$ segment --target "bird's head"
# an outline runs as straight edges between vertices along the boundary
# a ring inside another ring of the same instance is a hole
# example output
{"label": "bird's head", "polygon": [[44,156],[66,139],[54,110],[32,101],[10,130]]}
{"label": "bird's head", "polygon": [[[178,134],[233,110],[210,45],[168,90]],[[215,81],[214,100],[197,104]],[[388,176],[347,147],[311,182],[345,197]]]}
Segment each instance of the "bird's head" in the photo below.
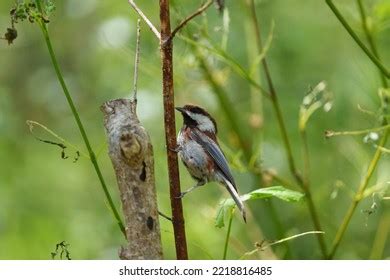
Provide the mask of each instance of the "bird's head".
{"label": "bird's head", "polygon": [[200,131],[205,132],[210,132],[216,134],[217,134],[217,125],[215,121],[208,112],[204,109],[198,106],[194,105],[186,105],[182,107],[176,107],[176,110],[180,111],[182,113],[184,124],[190,127],[195,127],[199,129]]}

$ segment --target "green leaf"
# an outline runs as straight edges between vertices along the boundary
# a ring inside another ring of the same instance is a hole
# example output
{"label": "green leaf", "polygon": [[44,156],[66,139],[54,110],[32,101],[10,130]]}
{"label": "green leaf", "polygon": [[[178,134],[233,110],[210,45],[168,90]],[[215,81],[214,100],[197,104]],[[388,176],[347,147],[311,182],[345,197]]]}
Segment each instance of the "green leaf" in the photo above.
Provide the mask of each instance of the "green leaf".
{"label": "green leaf", "polygon": [[281,186],[272,186],[274,187],[263,188],[253,191],[241,197],[243,201],[260,199],[272,197],[276,197],[282,200],[289,202],[297,202],[301,200],[304,196],[304,194],[299,192],[290,190]]}
{"label": "green leaf", "polygon": [[225,226],[224,220],[225,212],[225,207],[223,207],[224,201],[222,201],[219,206],[215,220],[215,225],[217,228],[221,228]]}
{"label": "green leaf", "polygon": [[[275,197],[288,202],[297,202],[301,200],[304,196],[304,194],[296,191],[290,190],[281,186],[272,186],[274,187],[262,188],[258,189],[242,196],[241,197],[242,201],[245,201],[263,199],[273,197]],[[225,224],[224,222],[225,214],[235,206],[235,202],[231,197],[220,202],[219,206],[215,220],[215,226],[219,228],[223,228]]]}

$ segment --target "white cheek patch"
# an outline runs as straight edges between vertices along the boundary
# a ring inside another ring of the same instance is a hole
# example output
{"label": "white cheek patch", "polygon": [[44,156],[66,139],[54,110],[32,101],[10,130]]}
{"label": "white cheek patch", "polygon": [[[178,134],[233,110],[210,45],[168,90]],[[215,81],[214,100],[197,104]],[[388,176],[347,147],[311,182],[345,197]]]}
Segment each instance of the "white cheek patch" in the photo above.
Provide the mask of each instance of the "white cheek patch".
{"label": "white cheek patch", "polygon": [[215,133],[215,127],[212,121],[207,117],[203,115],[199,114],[191,113],[192,112],[187,112],[187,113],[191,118],[197,122],[199,130],[203,131],[207,131]]}

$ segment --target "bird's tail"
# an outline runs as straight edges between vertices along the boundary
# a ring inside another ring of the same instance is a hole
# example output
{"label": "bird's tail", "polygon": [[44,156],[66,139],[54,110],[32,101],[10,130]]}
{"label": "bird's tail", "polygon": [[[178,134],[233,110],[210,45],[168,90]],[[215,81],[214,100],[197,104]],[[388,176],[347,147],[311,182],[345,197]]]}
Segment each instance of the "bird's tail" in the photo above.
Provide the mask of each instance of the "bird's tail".
{"label": "bird's tail", "polygon": [[245,222],[246,224],[246,213],[244,205],[236,189],[230,181],[225,180],[226,186],[229,192],[236,204],[240,211]]}

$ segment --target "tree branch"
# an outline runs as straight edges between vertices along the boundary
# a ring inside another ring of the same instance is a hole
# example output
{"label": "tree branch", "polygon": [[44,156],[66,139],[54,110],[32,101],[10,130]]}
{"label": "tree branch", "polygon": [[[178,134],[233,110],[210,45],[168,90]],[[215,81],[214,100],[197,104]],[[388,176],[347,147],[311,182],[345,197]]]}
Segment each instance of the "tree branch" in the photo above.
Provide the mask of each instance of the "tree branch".
{"label": "tree branch", "polygon": [[121,248],[119,255],[121,259],[163,259],[161,242],[154,173],[154,167],[153,150],[150,139],[146,131],[141,125],[135,113],[132,109],[135,105],[132,100],[124,99],[118,99],[104,103],[101,107],[104,114],[104,123],[108,140],[109,153],[116,175],[122,203],[122,207],[125,218],[127,245]]}
{"label": "tree branch", "polygon": [[139,15],[144,21],[159,40],[161,39],[161,36],[157,29],[152,23],[146,16],[139,7],[135,4],[134,0],[128,0],[129,3],[133,8]]}
{"label": "tree branch", "polygon": [[166,141],[168,167],[170,190],[170,196],[172,211],[172,218],[174,233],[177,259],[188,259],[186,239],[183,213],[182,202],[179,198],[181,192],[180,187],[180,182],[177,153],[173,151],[176,147],[176,131],[174,107],[174,94],[173,71],[173,51],[172,40],[167,40],[171,37],[170,17],[169,0],[159,0],[160,10],[161,34],[160,47],[162,66],[163,95],[164,111],[164,121]]}
{"label": "tree branch", "polygon": [[203,13],[214,1],[215,0],[208,0],[207,2],[200,7],[193,13],[184,19],[179,23],[177,27],[175,27],[170,36],[168,39],[168,40],[172,40],[176,34],[178,32],[190,21],[197,16]]}

